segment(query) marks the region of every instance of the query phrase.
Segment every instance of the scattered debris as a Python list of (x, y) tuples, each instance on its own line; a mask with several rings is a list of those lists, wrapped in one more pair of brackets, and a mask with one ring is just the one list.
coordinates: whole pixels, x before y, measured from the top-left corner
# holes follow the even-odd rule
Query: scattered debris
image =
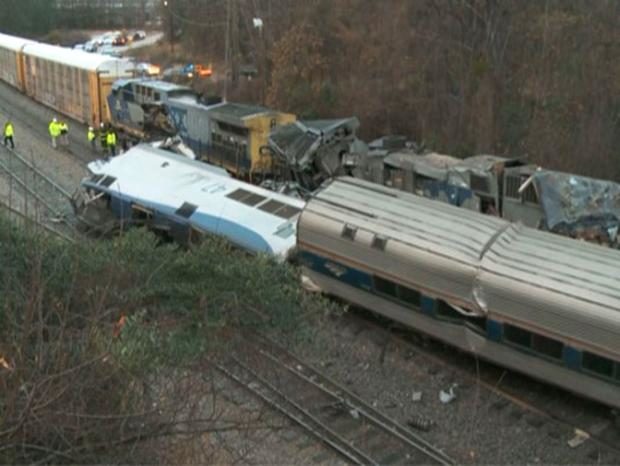
[(441, 390), (439, 393), (439, 398), (442, 404), (447, 404), (451, 402), (455, 399), (456, 399), (456, 395), (454, 391), (454, 389), (458, 387), (458, 384), (452, 384), (448, 390), (447, 391)]
[(359, 419), (360, 413), (359, 415), (359, 411), (355, 408), (349, 411), (349, 412), (351, 416), (355, 419)]
[(575, 436), (567, 442), (568, 446), (572, 448), (575, 448), (583, 444), (584, 442), (590, 438), (590, 435), (586, 432), (579, 429), (575, 429)]
[(427, 432), (432, 428), (434, 424), (435, 424), (433, 420), (426, 418), (422, 416), (418, 416), (407, 422), (407, 425), (415, 429)]
[(417, 402), (421, 401), (423, 393), (420, 391), (415, 391), (412, 393), (412, 397), (411, 397), (413, 402)]

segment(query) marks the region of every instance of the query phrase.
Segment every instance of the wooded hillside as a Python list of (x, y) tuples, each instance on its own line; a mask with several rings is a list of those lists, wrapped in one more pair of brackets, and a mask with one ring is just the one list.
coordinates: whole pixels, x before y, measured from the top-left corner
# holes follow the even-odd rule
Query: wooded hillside
[[(214, 57), (221, 57), (226, 47), (226, 17), (232, 17), (229, 36), (233, 67), (249, 61), (260, 70), (266, 69), (264, 86), (252, 81), (253, 97), (271, 106), (307, 117), (331, 117), (356, 115), (362, 120), (362, 136), (368, 139), (388, 133), (403, 133), (439, 151), (463, 156), (476, 153), (527, 154), (531, 160), (548, 167), (605, 178), (620, 180), (620, 82), (618, 78), (620, 43), (620, 3), (612, 0), (353, 0), (313, 0), (302, 2), (291, 0), (250, 0), (234, 2), (212, 2), (179, 2), (173, 21), (183, 22), (183, 15), (191, 13), (192, 22), (184, 22), (184, 39), (195, 50), (197, 46)], [(252, 27), (252, 17), (263, 18), (263, 31)], [(240, 95), (249, 96), (242, 83), (237, 89)]]
[[(214, 62), (216, 74), (223, 75), (226, 54), (233, 83), (229, 98), (265, 104), (309, 118), (357, 115), (362, 123), (361, 136), (366, 139), (389, 133), (402, 133), (438, 151), (462, 156), (478, 153), (524, 155), (547, 167), (620, 181), (620, 82), (618, 78), (620, 43), (620, 2), (613, 0), (279, 0), (170, 0), (157, 8), (166, 32), (181, 36), (175, 39), (178, 59)], [(25, 0), (9, 15), (4, 7), (0, 17), (0, 28), (10, 23), (13, 31), (18, 26), (37, 32), (48, 27), (54, 16), (41, 15), (41, 0)], [(250, 81), (243, 77), (243, 69), (256, 69), (259, 74)], [(55, 18), (55, 27), (76, 26)], [(254, 28), (253, 18), (261, 18), (264, 27)], [(35, 14), (26, 14), (31, 5)]]

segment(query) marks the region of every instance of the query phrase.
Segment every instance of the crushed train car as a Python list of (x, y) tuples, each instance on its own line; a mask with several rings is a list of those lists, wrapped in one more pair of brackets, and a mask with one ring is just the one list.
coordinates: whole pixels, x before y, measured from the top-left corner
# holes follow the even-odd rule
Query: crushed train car
[(326, 180), (338, 175), (349, 173), (356, 167), (359, 159), (367, 153), (367, 146), (355, 135), (360, 123), (356, 117), (349, 118), (297, 121), (293, 123), (275, 128), (269, 135), (268, 147), (280, 167), (279, 174), (284, 181), (294, 181), (307, 191), (314, 191)]

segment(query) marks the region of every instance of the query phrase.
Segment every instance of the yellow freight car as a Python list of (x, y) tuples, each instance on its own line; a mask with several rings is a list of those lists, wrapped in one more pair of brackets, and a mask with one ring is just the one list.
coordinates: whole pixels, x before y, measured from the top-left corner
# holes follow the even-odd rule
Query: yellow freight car
[(27, 45), (36, 43), (36, 42), (26, 39), (3, 34), (0, 34), (0, 79), (10, 85), (24, 92), (23, 48)]
[(25, 92), (35, 100), (79, 121), (96, 125), (110, 120), (110, 114), (107, 102), (107, 98), (113, 82), (117, 79), (131, 76), (134, 66), (130, 61), (46, 44), (34, 43), (23, 47)]
[(48, 106), (65, 115), (84, 123), (98, 125), (102, 122), (110, 122), (110, 115), (107, 100), (112, 84), (116, 79), (133, 76), (134, 66), (130, 61), (32, 41), (0, 33), (0, 80), (1, 80), (25, 93), (35, 100)]

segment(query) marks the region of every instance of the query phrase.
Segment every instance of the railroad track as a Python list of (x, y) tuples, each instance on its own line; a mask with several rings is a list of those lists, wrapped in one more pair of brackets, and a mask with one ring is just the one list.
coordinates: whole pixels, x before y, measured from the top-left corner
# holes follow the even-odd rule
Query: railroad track
[[(472, 355), (456, 352), (452, 349), (443, 352), (444, 345), (440, 343), (427, 345), (417, 344), (415, 331), (390, 322), (388, 327), (378, 322), (375, 315), (361, 310), (359, 314), (349, 313), (346, 317), (352, 325), (359, 329), (356, 333), (364, 329), (394, 346), (399, 346), (407, 353), (414, 353), (458, 373), (473, 385), (480, 385), (504, 400), (504, 404), (511, 404), (522, 410), (554, 424), (571, 429), (578, 436), (583, 435), (585, 440), (592, 442), (601, 448), (612, 452), (620, 458), (620, 421), (612, 418), (610, 408), (570, 393), (560, 388), (551, 386), (486, 362), (475, 359)], [(497, 409), (504, 407), (498, 404)]]
[(295, 423), (344, 458), (348, 462), (356, 464), (454, 464), (451, 458), (416, 434), (385, 415), (339, 384), (301, 361), (284, 349), (261, 337), (245, 335), (236, 347), (236, 351), (219, 370)]
[(37, 224), (41, 225), (48, 231), (68, 240), (73, 240), (78, 237), (77, 220), (74, 215), (71, 203), (71, 195), (63, 188), (24, 157), (13, 150), (0, 145), (0, 173), (7, 177), (9, 185), (9, 201), (2, 201), (3, 206), (11, 213), (30, 220)]

